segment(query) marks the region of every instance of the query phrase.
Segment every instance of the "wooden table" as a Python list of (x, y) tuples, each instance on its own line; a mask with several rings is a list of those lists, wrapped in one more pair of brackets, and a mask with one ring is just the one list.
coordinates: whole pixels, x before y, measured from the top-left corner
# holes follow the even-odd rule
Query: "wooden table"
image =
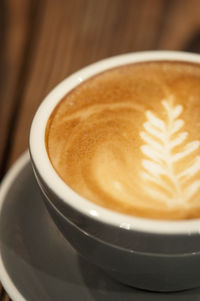
[[(23, 151), (27, 149), (30, 125), (35, 111), (46, 94), (58, 83), (68, 75), (84, 66), (100, 59), (122, 53), (158, 49), (183, 50), (200, 53), (200, 0), (40, 0), (0, 0), (0, 179)], [(0, 284), (0, 301), (10, 300), (2, 286)]]

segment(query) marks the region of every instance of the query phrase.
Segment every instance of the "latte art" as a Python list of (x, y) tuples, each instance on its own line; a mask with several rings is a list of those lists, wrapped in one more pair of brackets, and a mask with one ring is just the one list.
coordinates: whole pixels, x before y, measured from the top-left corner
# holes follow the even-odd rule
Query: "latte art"
[[(141, 173), (141, 178), (147, 182), (148, 182), (148, 192), (152, 197), (160, 200), (170, 207), (175, 207), (179, 205), (190, 207), (192, 203), (199, 203), (200, 189), (200, 141), (198, 140), (186, 143), (186, 140), (190, 133), (180, 131), (184, 126), (184, 121), (179, 118), (183, 110), (183, 105), (174, 105), (173, 95), (166, 100), (162, 100), (162, 104), (166, 112), (166, 121), (161, 120), (150, 111), (145, 112), (148, 121), (144, 123), (144, 131), (140, 132), (140, 135), (146, 144), (141, 147), (141, 150), (147, 158), (142, 160), (142, 164), (145, 171)], [(176, 165), (180, 164), (179, 171), (176, 170)], [(157, 187), (152, 186), (151, 183), (154, 183)]]
[(87, 199), (106, 208), (131, 215), (159, 219), (184, 219), (200, 217), (200, 65), (180, 62), (163, 62), (155, 62), (141, 63), (124, 66), (104, 72), (88, 80), (80, 85), (61, 100), (49, 119), (46, 131), (46, 147), (53, 166), (62, 179), (75, 191)]

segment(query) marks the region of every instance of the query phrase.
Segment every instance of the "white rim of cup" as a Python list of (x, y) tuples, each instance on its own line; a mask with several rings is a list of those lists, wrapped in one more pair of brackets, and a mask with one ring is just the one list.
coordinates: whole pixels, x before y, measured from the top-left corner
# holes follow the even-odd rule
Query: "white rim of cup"
[(66, 203), (85, 215), (102, 222), (108, 224), (129, 230), (141, 231), (160, 234), (185, 234), (200, 233), (200, 219), (182, 220), (174, 221), (160, 220), (156, 220), (145, 218), (135, 217), (115, 212), (97, 205), (79, 195), (70, 188), (66, 184), (58, 175), (52, 166), (47, 153), (45, 145), (45, 131), (47, 122), (49, 117), (56, 106), (63, 97), (82, 82), (91, 77), (106, 70), (122, 65), (140, 62), (165, 60), (170, 61), (182, 61), (196, 63), (200, 63), (200, 55), (176, 51), (148, 51), (142, 52), (124, 54), (102, 60), (86, 67), (68, 77), (59, 84), (48, 94), (39, 107), (34, 117), (31, 128), (30, 135), (30, 150), (33, 161), (43, 179), (56, 195)]

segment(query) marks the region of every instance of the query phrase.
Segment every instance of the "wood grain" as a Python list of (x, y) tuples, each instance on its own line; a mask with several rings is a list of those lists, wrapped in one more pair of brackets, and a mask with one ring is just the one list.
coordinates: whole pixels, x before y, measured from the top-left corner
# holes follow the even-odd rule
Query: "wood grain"
[(191, 37), (197, 36), (200, 32), (200, 0), (194, 0), (190, 1), (186, 0), (175, 0), (177, 1), (169, 0), (168, 3), (168, 9), (165, 16), (165, 20), (163, 24), (162, 33), (158, 46), (159, 49), (180, 50), (184, 50), (193, 51), (197, 49), (190, 49)]
[(28, 17), (27, 13), (28, 7), (27, 2), (23, 0), (18, 1), (14, 0), (11, 6), (11, 1), (2, 1), (1, 4), (1, 35), (1, 45), (4, 45), (1, 48), (1, 56), (0, 77), (1, 81), (0, 96), (0, 103), (1, 107), (0, 114), (0, 126), (1, 132), (0, 155), (1, 169), (0, 175), (2, 175), (4, 168), (4, 160), (5, 154), (8, 150), (9, 146), (10, 135), (12, 135), (10, 128), (12, 122), (15, 114), (16, 109), (16, 97), (15, 99), (17, 85), (19, 78), (20, 69), (22, 61), (22, 56), (26, 39), (26, 30), (28, 21)]
[[(38, 106), (49, 91), (59, 82), (73, 72), (91, 63), (100, 59), (122, 53), (158, 49), (182, 50), (200, 52), (200, 0), (103, 0), (99, 1), (91, 0), (45, 0), (41, 1), (31, 0), (0, 0), (0, 130), (0, 177), (2, 178), (8, 168), (27, 147), (30, 127), (33, 116)], [(0, 300), (9, 300), (4, 290), (0, 287)]]

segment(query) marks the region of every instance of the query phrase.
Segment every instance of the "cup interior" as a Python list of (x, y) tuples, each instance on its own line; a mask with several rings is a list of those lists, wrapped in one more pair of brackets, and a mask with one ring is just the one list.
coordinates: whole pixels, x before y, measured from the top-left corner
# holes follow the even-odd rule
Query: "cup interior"
[(48, 119), (55, 107), (64, 96), (81, 83), (91, 77), (106, 70), (123, 65), (140, 62), (166, 60), (171, 61), (182, 61), (187, 62), (200, 63), (200, 56), (196, 54), (192, 54), (183, 52), (165, 51), (153, 51), (151, 52), (143, 52), (126, 54), (113, 57), (100, 61), (82, 69), (64, 80), (50, 92), (41, 104), (36, 113), (32, 123), (30, 134), (30, 151), (32, 160), (43, 180), (63, 202), (68, 204), (85, 215), (98, 220), (104, 223), (129, 230), (133, 229), (134, 230), (153, 233), (172, 234), (182, 234), (199, 233), (200, 229), (200, 219), (175, 221), (155, 220), (130, 216), (112, 211), (99, 206), (85, 199), (72, 190), (59, 176), (54, 169), (49, 159), (45, 144), (45, 132)]

